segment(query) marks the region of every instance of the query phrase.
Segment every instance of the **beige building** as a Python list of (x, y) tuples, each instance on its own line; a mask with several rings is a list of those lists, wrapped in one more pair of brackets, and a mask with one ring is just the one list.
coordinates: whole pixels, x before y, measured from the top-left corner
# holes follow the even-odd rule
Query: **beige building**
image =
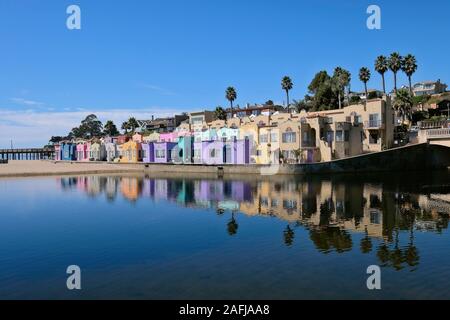
[(393, 147), (394, 113), (390, 103), (390, 98), (385, 97), (381, 99), (372, 99), (363, 104), (353, 105), (338, 109), (308, 113), (304, 111), (298, 114), (276, 112), (270, 115), (251, 115), (240, 118), (236, 117), (224, 121), (211, 119), (211, 113), (204, 112), (198, 113), (191, 113), (190, 123), (181, 124), (177, 131), (187, 131), (202, 132), (209, 131), (216, 132), (223, 128), (239, 129), (238, 139), (248, 139), (250, 143), (250, 156), (252, 164), (297, 163), (310, 163), (328, 161), (354, 156), (369, 152), (376, 152)]
[(363, 152), (376, 152), (391, 148), (393, 145), (394, 139), (393, 135), (395, 126), (394, 119), (394, 111), (391, 105), (390, 98), (385, 96), (383, 99), (376, 99), (370, 100), (365, 104), (350, 105), (341, 109), (332, 110), (313, 113), (308, 114), (308, 117), (320, 116), (326, 118), (329, 125), (336, 123), (350, 123), (353, 125), (363, 124), (362, 143)]

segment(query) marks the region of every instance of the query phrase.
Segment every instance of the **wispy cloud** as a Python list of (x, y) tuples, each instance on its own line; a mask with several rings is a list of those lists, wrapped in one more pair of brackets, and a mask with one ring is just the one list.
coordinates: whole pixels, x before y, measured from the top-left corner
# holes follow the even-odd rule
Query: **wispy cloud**
[(141, 84), (140, 87), (151, 90), (160, 94), (165, 95), (175, 95), (175, 93), (169, 90), (156, 85), (150, 84)]
[(156, 117), (163, 117), (170, 116), (186, 111), (179, 108), (171, 108), (153, 107), (145, 109), (119, 109), (101, 110), (89, 109), (66, 111), (40, 111), (31, 109), (19, 111), (0, 108), (0, 149), (9, 147), (10, 141), (12, 139), (15, 147), (38, 147), (46, 144), (51, 136), (67, 135), (73, 127), (78, 126), (85, 117), (90, 114), (96, 114), (104, 124), (107, 120), (113, 120), (119, 129), (122, 123), (130, 117), (134, 117), (138, 119), (150, 119), (152, 115)]
[(10, 98), (10, 101), (17, 104), (28, 106), (39, 107), (45, 105), (45, 103), (32, 100), (30, 100), (22, 98)]

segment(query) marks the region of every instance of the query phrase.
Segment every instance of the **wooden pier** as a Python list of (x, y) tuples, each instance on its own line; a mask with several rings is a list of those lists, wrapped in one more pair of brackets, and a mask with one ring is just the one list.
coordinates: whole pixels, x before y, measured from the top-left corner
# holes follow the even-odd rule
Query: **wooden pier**
[(54, 159), (54, 148), (27, 148), (25, 149), (0, 149), (0, 159), (5, 160), (39, 160)]

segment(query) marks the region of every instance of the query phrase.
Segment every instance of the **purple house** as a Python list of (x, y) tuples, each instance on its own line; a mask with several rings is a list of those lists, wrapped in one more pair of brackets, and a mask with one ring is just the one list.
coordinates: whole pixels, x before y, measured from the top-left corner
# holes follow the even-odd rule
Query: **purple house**
[(250, 164), (250, 158), (249, 139), (244, 140), (224, 141), (210, 141), (194, 142), (194, 163), (212, 165), (235, 164)]
[(143, 161), (145, 163), (153, 163), (155, 162), (154, 143), (152, 142), (148, 143), (142, 143)]
[(171, 163), (172, 161), (172, 151), (177, 148), (178, 143), (168, 142), (155, 142), (154, 144), (153, 142), (154, 150), (154, 162), (157, 163)]

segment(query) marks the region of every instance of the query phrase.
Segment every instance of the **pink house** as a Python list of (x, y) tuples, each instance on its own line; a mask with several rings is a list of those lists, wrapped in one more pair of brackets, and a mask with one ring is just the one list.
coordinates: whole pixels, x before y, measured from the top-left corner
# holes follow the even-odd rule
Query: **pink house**
[(89, 153), (90, 143), (88, 142), (84, 142), (86, 143), (82, 143), (78, 144), (76, 149), (77, 161), (89, 161)]
[(143, 141), (143, 135), (142, 135), (138, 133), (134, 134), (132, 137), (132, 141), (140, 143), (144, 142)]
[(178, 133), (176, 132), (172, 132), (170, 133), (161, 133), (159, 138), (159, 142), (169, 142), (174, 143), (172, 142), (177, 142), (178, 138)]
[(61, 160), (61, 156), (62, 150), (61, 152), (61, 147), (58, 143), (58, 145), (54, 145), (55, 155), (55, 159), (56, 161), (60, 161)]

